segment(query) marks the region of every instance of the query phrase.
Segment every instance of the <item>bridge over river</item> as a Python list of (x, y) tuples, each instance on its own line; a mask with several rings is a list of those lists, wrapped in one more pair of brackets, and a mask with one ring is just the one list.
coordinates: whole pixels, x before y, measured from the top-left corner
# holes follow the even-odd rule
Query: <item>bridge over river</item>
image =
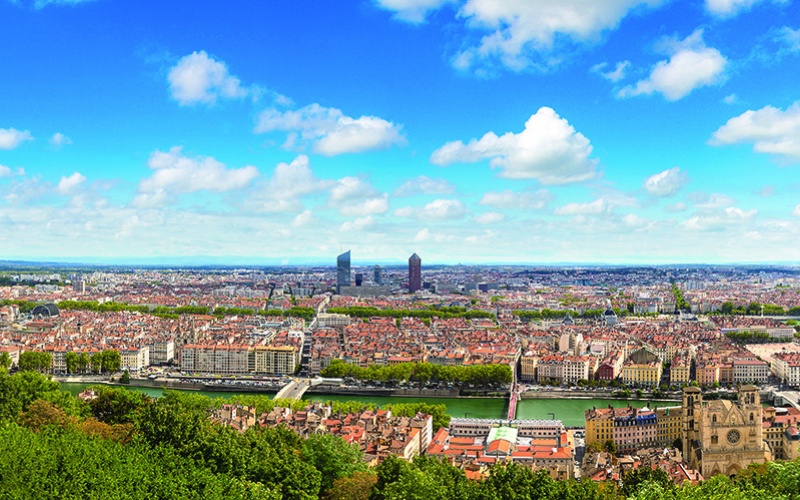
[(313, 386), (316, 386), (324, 382), (324, 379), (318, 377), (314, 378), (292, 378), (288, 384), (281, 388), (279, 392), (276, 394), (275, 399), (289, 399), (300, 400), (308, 389)]

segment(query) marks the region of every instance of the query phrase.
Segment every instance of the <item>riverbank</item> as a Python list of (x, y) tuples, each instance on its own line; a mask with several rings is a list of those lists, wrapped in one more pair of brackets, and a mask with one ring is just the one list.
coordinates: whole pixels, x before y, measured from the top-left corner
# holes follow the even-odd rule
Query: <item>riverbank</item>
[(611, 392), (606, 393), (595, 391), (565, 390), (529, 390), (520, 394), (520, 399), (599, 399), (597, 398), (612, 400), (627, 401), (636, 400), (647, 401), (653, 399), (664, 402), (671, 402), (682, 403), (682, 397), (678, 394), (662, 394), (657, 399), (646, 393), (640, 398), (634, 396), (627, 398), (614, 396)]

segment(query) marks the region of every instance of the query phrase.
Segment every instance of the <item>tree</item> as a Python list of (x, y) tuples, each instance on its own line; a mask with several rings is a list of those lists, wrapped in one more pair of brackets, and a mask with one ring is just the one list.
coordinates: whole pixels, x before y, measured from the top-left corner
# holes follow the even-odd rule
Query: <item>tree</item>
[(320, 491), (325, 492), (332, 488), (334, 480), (350, 475), (356, 472), (366, 472), (366, 466), (362, 460), (362, 454), (357, 445), (351, 444), (336, 436), (329, 434), (317, 434), (311, 436), (302, 443), (302, 460), (312, 465), (322, 473), (322, 482)]
[(0, 355), (0, 367), (4, 368), (7, 372), (11, 367), (12, 363), (12, 360), (8, 352), (3, 351)]
[(126, 385), (130, 383), (130, 374), (128, 370), (125, 370), (120, 377), (120, 383), (122, 384), (126, 384)]
[(80, 356), (77, 352), (69, 351), (64, 355), (67, 373), (74, 373), (78, 371), (78, 361)]
[(633, 497), (642, 487), (648, 483), (655, 483), (659, 485), (663, 491), (670, 491), (675, 485), (665, 471), (657, 467), (654, 469), (651, 467), (640, 467), (640, 468), (626, 472), (623, 477), (622, 493), (627, 497)]
[(48, 401), (38, 399), (31, 404), (20, 416), (19, 421), (20, 424), (32, 430), (37, 432), (50, 425), (61, 427), (65, 427), (77, 424), (77, 419), (69, 416), (59, 407)]
[(21, 371), (36, 371), (43, 373), (49, 371), (52, 365), (52, 358), (51, 353), (34, 351), (27, 351), (20, 354), (18, 366)]
[(512, 462), (506, 465), (495, 465), (491, 468), (489, 478), (481, 484), (482, 488), (483, 498), (510, 500), (526, 500), (536, 498), (549, 498), (555, 490), (554, 481), (544, 469), (535, 471)]
[(377, 481), (377, 477), (374, 473), (365, 471), (366, 472), (357, 472), (349, 476), (342, 477), (334, 480), (332, 488), (323, 496), (327, 500), (369, 500), (371, 492)]
[(102, 386), (97, 386), (92, 388), (95, 392), (95, 398), (88, 403), (92, 414), (98, 421), (110, 424), (119, 424), (132, 423), (146, 406), (150, 404), (150, 398), (144, 394), (121, 388)]

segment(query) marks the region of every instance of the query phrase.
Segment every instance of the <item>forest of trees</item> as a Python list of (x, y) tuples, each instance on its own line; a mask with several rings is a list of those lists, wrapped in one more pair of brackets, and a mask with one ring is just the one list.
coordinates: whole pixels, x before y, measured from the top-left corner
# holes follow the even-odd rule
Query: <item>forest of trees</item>
[[(319, 434), (304, 439), (285, 428), (250, 429), (243, 434), (208, 419), (211, 409), (221, 402), (201, 395), (167, 390), (159, 399), (122, 388), (96, 387), (97, 398), (86, 403), (61, 390), (58, 383), (35, 371), (22, 371), (12, 375), (0, 367), (0, 497), (12, 499), (101, 498), (130, 499), (228, 499), (428, 500), (433, 499), (479, 500), (556, 499), (564, 500), (637, 499), (795, 499), (800, 491), (800, 462), (773, 463), (750, 467), (732, 479), (721, 475), (695, 486), (675, 487), (665, 473), (644, 468), (624, 475), (621, 485), (588, 481), (554, 481), (543, 471), (535, 471), (519, 465), (494, 465), (485, 481), (469, 481), (464, 472), (435, 458), (420, 457), (409, 463), (391, 456), (374, 469), (366, 466), (358, 448), (335, 436)], [(257, 405), (258, 411), (267, 411), (277, 404), (289, 404), (299, 409), (304, 403), (269, 400), (266, 396), (237, 396), (240, 403)], [(412, 411), (416, 408), (393, 408), (393, 412)]]

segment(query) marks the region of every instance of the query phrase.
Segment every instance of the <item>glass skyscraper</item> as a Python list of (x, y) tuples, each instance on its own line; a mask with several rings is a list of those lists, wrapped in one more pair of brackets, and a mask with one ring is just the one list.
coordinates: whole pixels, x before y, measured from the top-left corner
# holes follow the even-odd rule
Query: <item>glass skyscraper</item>
[(350, 286), (351, 282), (351, 267), (350, 250), (337, 257), (337, 293), (340, 293), (342, 286)]

